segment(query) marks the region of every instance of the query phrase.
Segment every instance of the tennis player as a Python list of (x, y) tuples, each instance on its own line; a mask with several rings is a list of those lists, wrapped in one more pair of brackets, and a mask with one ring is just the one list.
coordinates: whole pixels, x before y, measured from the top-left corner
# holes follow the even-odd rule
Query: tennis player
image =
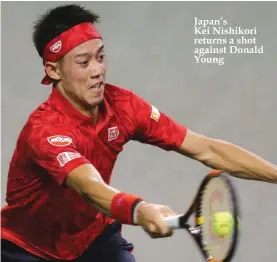
[(109, 185), (113, 168), (118, 155), (128, 141), (133, 140), (159, 147), (164, 150), (177, 152), (213, 168), (231, 171), (233, 175), (245, 179), (256, 180), (277, 183), (277, 167), (255, 155), (239, 147), (221, 140), (209, 138), (191, 131), (171, 118), (131, 91), (105, 82), (106, 66), (104, 43), (101, 35), (95, 26), (99, 19), (98, 15), (77, 5), (62, 5), (49, 10), (34, 25), (33, 40), (38, 53), (43, 61), (45, 75), (41, 84), (52, 85), (52, 94), (31, 115), (20, 133), (10, 165), (7, 184), (6, 205), (1, 212), (2, 262), (64, 261), (87, 262), (131, 262), (136, 260), (132, 254), (133, 245), (121, 236), (121, 224), (141, 226), (152, 238), (172, 236), (172, 232), (163, 221), (165, 216), (176, 215), (168, 206), (149, 203), (141, 197), (127, 192), (123, 192)]

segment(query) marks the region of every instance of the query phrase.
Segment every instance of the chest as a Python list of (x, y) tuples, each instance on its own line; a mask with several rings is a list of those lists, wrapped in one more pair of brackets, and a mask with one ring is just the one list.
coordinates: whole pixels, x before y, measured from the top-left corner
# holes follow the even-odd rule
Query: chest
[(77, 131), (78, 137), (78, 143), (77, 147), (78, 151), (90, 161), (100, 173), (106, 182), (108, 182), (111, 173), (118, 155), (123, 149), (124, 144), (130, 139), (128, 133), (122, 124), (115, 119), (103, 124), (92, 125), (89, 121), (79, 126)]

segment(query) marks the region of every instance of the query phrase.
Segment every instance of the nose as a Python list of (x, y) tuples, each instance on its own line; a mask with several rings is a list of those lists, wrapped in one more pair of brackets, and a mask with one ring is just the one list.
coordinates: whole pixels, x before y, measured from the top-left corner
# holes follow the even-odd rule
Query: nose
[(92, 64), (91, 62), (90, 74), (92, 79), (99, 78), (103, 78), (104, 76), (105, 69), (104, 65), (96, 61), (95, 60)]

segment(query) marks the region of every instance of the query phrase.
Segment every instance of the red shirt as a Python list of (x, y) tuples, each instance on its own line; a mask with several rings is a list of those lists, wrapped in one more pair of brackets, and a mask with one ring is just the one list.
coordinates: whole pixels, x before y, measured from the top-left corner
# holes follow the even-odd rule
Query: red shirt
[(41, 104), (30, 116), (19, 136), (14, 154), (11, 161), (8, 177), (6, 200), (7, 204), (1, 211), (1, 219), (2, 237), (11, 241), (24, 248), (30, 252), (47, 259), (73, 259), (81, 255), (88, 246), (104, 229), (112, 220), (96, 210), (71, 189), (64, 186), (65, 179), (70, 171), (79, 166), (86, 163), (92, 163), (100, 173), (105, 182), (109, 184), (113, 168), (118, 155), (129, 140), (133, 140), (154, 145), (169, 151), (178, 149), (183, 141), (187, 130), (185, 127), (175, 122), (157, 109), (132, 92), (106, 83), (104, 100), (100, 107), (98, 124), (94, 126), (91, 118), (84, 116), (71, 105), (60, 93), (55, 87), (47, 101)]

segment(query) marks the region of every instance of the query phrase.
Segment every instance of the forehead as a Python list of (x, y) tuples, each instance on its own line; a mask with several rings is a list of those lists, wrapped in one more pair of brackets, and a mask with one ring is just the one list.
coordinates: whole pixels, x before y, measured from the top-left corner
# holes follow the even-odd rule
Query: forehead
[(88, 53), (92, 55), (96, 54), (103, 45), (103, 40), (101, 39), (92, 39), (87, 41), (72, 49), (67, 55), (74, 57), (75, 56), (79, 54), (81, 54)]

